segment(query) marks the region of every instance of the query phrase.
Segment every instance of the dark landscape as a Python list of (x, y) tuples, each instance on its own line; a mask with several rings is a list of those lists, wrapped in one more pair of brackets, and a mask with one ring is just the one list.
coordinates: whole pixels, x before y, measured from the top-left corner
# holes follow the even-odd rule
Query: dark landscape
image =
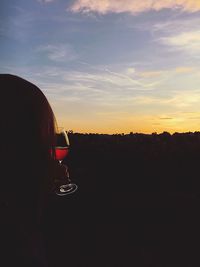
[(109, 267), (150, 266), (200, 266), (199, 246), (200, 234), (199, 228), (200, 224), (199, 214), (200, 208), (200, 177), (199, 173), (200, 153), (200, 132), (177, 133), (171, 134), (164, 132), (160, 134), (154, 133), (149, 135), (136, 133), (108, 135), (94, 134), (69, 133), (71, 148), (67, 161), (72, 179), (80, 186), (76, 193), (61, 197), (55, 195), (51, 197), (46, 216), (44, 227), (46, 239), (48, 256), (52, 267), (63, 266), (76, 267)]

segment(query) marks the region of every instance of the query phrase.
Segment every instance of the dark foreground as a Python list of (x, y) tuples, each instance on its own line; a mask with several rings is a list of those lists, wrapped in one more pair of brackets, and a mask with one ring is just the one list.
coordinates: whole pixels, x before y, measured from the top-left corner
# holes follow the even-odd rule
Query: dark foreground
[(200, 199), (199, 195), (200, 183), (199, 165), (200, 161), (200, 133), (170, 135), (166, 133), (161, 135), (139, 135), (115, 136), (70, 134), (71, 152), (69, 158), (69, 164), (71, 171), (71, 176), (79, 186), (79, 191), (71, 195), (63, 197), (55, 196), (51, 198), (46, 216), (45, 229), (48, 256), (52, 267), (62, 266), (77, 267), (95, 267), (158, 266), (200, 266)]

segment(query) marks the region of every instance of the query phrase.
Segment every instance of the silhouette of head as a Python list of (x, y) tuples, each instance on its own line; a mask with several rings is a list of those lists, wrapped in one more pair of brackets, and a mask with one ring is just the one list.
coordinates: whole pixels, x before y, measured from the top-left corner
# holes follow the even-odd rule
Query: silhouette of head
[(1, 120), (0, 143), (1, 154), (0, 158), (1, 162), (1, 197), (8, 202), (17, 203), (26, 209), (34, 209), (38, 199), (42, 199), (52, 185), (53, 174), (51, 164), (54, 153), (54, 144), (56, 124), (55, 117), (46, 97), (38, 87), (31, 83), (19, 77), (8, 74), (0, 74), (0, 112)]

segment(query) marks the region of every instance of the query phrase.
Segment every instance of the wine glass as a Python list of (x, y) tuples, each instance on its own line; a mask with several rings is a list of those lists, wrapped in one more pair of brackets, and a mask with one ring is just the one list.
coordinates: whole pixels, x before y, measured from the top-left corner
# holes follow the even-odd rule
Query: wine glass
[[(69, 147), (70, 145), (68, 136), (66, 132), (63, 127), (58, 127), (58, 130), (56, 134), (56, 138), (55, 155), (56, 159), (58, 160), (61, 165), (63, 160), (68, 154), (69, 152)], [(56, 187), (55, 193), (60, 196), (63, 196), (72, 193), (76, 191), (78, 187), (76, 184), (71, 182), (69, 175), (69, 170), (67, 166), (66, 173), (66, 184), (61, 185)]]

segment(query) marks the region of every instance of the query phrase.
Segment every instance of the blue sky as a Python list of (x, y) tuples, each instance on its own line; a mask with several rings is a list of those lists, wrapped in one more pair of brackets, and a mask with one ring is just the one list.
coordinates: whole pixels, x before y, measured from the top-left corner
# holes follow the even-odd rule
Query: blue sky
[(0, 6), (0, 72), (16, 74), (36, 84), (44, 92), (53, 108), (59, 125), (63, 125), (68, 130), (72, 129), (77, 132), (114, 133), (142, 132), (147, 133), (167, 131), (173, 132), (197, 131), (200, 127), (200, 1), (184, 0), (169, 1), (145, 0), (141, 2), (134, 0), (103, 0), (99, 1), (89, 0), (28, 0), (2, 0)]

